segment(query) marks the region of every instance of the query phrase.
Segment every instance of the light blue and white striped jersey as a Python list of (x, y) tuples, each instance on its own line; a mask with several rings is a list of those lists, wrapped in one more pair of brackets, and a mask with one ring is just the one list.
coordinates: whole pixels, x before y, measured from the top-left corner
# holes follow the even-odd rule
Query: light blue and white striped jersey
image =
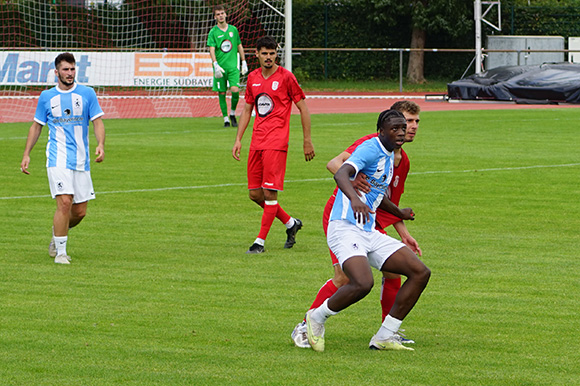
[(34, 120), (42, 126), (49, 125), (48, 140), (46, 151), (47, 159), (46, 167), (59, 167), (73, 170), (90, 171), (89, 142), (89, 122), (105, 114), (98, 103), (95, 91), (91, 87), (75, 84), (72, 89), (64, 91), (56, 87), (43, 91), (39, 98)]
[[(380, 204), (387, 190), (393, 175), (394, 153), (386, 150), (377, 136), (366, 141), (359, 145), (345, 163), (349, 164), (355, 168), (357, 174), (361, 172), (368, 176), (368, 181), (371, 186), (371, 191), (367, 194), (362, 193), (361, 200), (366, 203), (374, 212)], [(346, 220), (366, 231), (370, 232), (374, 230), (376, 214), (370, 214), (372, 220), (364, 224), (356, 222), (349, 198), (339, 189), (330, 215), (330, 221), (337, 220)]]

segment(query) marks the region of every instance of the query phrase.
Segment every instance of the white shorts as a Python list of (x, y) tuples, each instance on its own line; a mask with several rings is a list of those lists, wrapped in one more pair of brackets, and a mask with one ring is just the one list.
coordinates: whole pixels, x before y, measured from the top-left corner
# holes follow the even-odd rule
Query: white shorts
[(380, 270), (388, 258), (399, 249), (405, 246), (402, 242), (387, 235), (379, 232), (373, 228), (373, 232), (368, 232), (361, 229), (346, 220), (334, 220), (329, 223), (327, 233), (327, 243), (332, 252), (336, 255), (341, 267), (348, 258), (355, 256), (366, 256), (370, 266)]
[(52, 167), (47, 167), (47, 173), (52, 199), (59, 195), (73, 195), (73, 203), (78, 204), (95, 198), (95, 195), (91, 178), (90, 171), (79, 171), (62, 168)]

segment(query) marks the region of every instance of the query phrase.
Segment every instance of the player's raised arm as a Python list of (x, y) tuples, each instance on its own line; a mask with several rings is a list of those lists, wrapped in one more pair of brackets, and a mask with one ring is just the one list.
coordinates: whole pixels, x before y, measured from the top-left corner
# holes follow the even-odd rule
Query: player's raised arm
[(241, 143), (243, 136), (251, 118), (252, 109), (254, 104), (246, 103), (242, 112), (239, 123), (234, 144), (232, 151), (232, 155), (235, 160), (240, 161)]
[(303, 130), (303, 135), (304, 141), (303, 146), (305, 158), (306, 161), (311, 161), (315, 157), (315, 153), (313, 145), (311, 138), (311, 119), (309, 110), (306, 103), (304, 99), (302, 99), (296, 103), (296, 105), (300, 112), (301, 118), (301, 122)]

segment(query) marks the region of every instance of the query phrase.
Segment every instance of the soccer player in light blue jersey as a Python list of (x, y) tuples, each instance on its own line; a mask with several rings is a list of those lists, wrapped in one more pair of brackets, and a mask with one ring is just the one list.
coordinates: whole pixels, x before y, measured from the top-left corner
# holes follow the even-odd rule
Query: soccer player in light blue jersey
[(55, 258), (55, 263), (70, 264), (71, 259), (66, 250), (69, 229), (79, 224), (85, 216), (88, 201), (95, 198), (90, 172), (89, 137), (89, 125), (92, 121), (97, 144), (95, 162), (102, 162), (104, 158), (105, 128), (101, 118), (104, 114), (98, 102), (95, 92), (92, 88), (75, 83), (76, 63), (74, 56), (70, 53), (62, 53), (55, 58), (55, 73), (58, 82), (57, 86), (42, 92), (39, 98), (33, 124), (29, 130), (20, 170), (29, 175), (30, 154), (39, 137), (44, 126), (48, 126), (48, 141), (46, 149), (47, 163), (47, 172), (51, 194), (56, 201), (57, 207), (53, 220), (53, 233), (49, 248), (49, 255)]
[[(404, 220), (414, 220), (414, 212), (409, 208), (401, 209), (388, 200), (386, 192), (393, 173), (394, 148), (401, 146), (405, 141), (406, 119), (401, 112), (394, 110), (387, 110), (380, 113), (377, 124), (378, 137), (372, 138), (359, 145), (350, 157), (335, 174), (335, 180), (339, 188), (330, 216), (327, 237), (328, 244), (349, 279), (349, 283), (341, 287), (319, 307), (308, 311), (306, 318), (308, 342), (315, 351), (324, 351), (325, 345), (324, 337), (325, 323), (328, 318), (365, 297), (370, 291), (374, 283), (371, 266), (384, 272), (389, 272), (405, 275), (407, 279), (396, 296), (395, 303), (376, 334), (372, 338), (369, 344), (370, 349), (387, 350), (413, 350), (402, 345), (398, 332), (404, 318), (411, 311), (427, 284), (430, 276), (430, 271), (419, 259), (411, 249), (401, 242), (375, 229), (375, 209), (380, 208)], [(372, 188), (369, 193), (358, 193), (351, 184), (351, 180), (359, 173), (365, 173)]]

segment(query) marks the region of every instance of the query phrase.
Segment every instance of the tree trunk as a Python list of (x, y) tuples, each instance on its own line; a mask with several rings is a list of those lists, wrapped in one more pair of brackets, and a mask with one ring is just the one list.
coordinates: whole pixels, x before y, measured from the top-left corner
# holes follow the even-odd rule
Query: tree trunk
[[(408, 81), (411, 83), (425, 83), (424, 72), (424, 51), (411, 51), (410, 53), (407, 74)], [(411, 48), (424, 48), (425, 46), (426, 35), (425, 30), (414, 27), (412, 31), (411, 44)]]

